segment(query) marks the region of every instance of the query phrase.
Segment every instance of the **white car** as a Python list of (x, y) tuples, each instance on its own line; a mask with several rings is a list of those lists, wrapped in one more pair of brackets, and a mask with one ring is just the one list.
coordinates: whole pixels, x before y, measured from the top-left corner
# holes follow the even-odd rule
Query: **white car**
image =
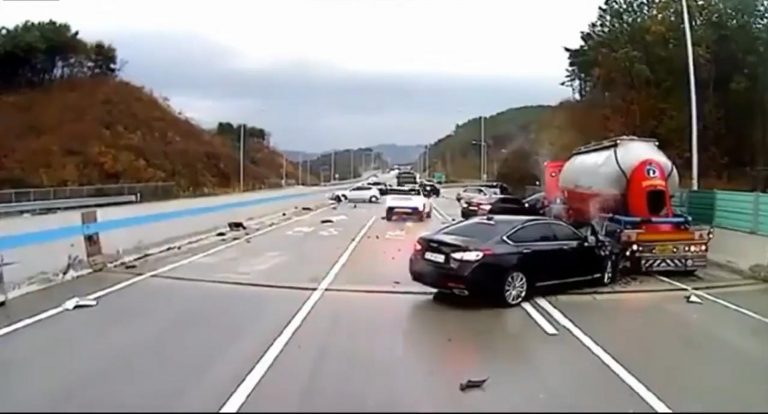
[(337, 201), (342, 201), (347, 200), (353, 202), (367, 202), (376, 203), (381, 200), (381, 195), (378, 189), (369, 185), (358, 185), (350, 189), (336, 192), (330, 197)]
[(419, 187), (392, 187), (388, 189), (388, 193), (385, 199), (386, 213), (385, 217), (387, 221), (391, 221), (396, 214), (406, 214), (415, 216), (421, 221), (431, 218), (432, 212), (432, 202), (427, 196), (426, 198)]

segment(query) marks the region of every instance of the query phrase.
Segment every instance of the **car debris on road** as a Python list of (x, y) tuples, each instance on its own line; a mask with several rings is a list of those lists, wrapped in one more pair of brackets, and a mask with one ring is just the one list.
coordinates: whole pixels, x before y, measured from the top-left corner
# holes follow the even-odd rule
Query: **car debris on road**
[(488, 381), (489, 377), (485, 377), (487, 378), (477, 380), (475, 379), (468, 379), (467, 381), (460, 383), (459, 387), (460, 391), (464, 392), (469, 389), (480, 388), (482, 388), (487, 381)]

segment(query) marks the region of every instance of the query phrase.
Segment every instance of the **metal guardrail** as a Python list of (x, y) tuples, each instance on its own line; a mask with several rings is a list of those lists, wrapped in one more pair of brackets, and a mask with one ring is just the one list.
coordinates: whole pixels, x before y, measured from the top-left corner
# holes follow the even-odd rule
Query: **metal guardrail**
[(34, 201), (0, 204), (0, 214), (13, 214), (75, 208), (134, 203), (140, 201), (140, 196), (137, 194), (128, 195), (101, 197), (94, 197), (56, 200)]
[(157, 182), (153, 183), (121, 184), (63, 187), (29, 188), (0, 190), (0, 204), (41, 201), (101, 197), (140, 194), (141, 201), (154, 201), (178, 197), (176, 184), (172, 182)]

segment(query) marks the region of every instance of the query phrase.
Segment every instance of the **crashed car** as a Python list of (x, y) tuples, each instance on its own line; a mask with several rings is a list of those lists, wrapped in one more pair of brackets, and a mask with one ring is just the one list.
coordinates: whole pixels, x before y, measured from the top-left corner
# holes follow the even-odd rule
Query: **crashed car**
[(385, 217), (387, 221), (391, 221), (396, 215), (407, 215), (416, 217), (420, 221), (431, 218), (432, 212), (432, 203), (430, 199), (424, 195), (421, 189), (417, 186), (411, 187), (390, 187), (387, 195), (385, 199), (386, 212)]
[(501, 196), (497, 195), (495, 196), (474, 198), (474, 199), (460, 202), (462, 219), (466, 219), (472, 217), (486, 215), (541, 215), (539, 209), (534, 206), (530, 205), (525, 201), (517, 197), (511, 196)]
[(330, 195), (330, 198), (338, 203), (343, 201), (358, 202), (363, 202), (378, 203), (381, 198), (381, 195), (378, 189), (370, 185), (359, 185), (349, 189), (335, 192)]
[(409, 261), (409, 271), (413, 281), (437, 289), (439, 293), (462, 295), (478, 294), (489, 296), (502, 305), (513, 306), (520, 304), (528, 297), (535, 286), (540, 286), (590, 280), (596, 280), (605, 285), (611, 284), (618, 273), (618, 255), (610, 240), (601, 236), (592, 225), (587, 232), (581, 232), (561, 221), (539, 216), (483, 216), (459, 222), (418, 238)]

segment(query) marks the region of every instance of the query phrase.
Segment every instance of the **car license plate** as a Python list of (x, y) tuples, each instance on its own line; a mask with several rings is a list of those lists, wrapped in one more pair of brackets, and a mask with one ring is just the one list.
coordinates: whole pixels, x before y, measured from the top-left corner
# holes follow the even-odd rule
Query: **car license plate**
[(655, 253), (664, 255), (668, 255), (673, 253), (674, 246), (672, 245), (660, 245), (655, 248)]
[(442, 254), (435, 253), (429, 252), (424, 253), (424, 258), (431, 261), (440, 263), (444, 263), (445, 261), (445, 256)]

